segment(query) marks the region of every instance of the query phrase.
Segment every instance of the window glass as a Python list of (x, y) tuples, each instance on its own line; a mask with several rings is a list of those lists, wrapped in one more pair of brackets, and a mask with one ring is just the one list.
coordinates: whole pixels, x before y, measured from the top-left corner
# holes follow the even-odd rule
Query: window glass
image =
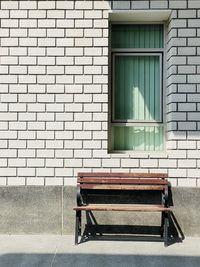
[(164, 133), (163, 126), (155, 126), (157, 127), (149, 126), (145, 126), (141, 127), (137, 126), (113, 126), (112, 129), (112, 146), (114, 150), (124, 150), (145, 151), (160, 151), (164, 149), (163, 144), (163, 135)]
[(147, 24), (141, 25), (134, 24), (130, 25), (123, 24), (121, 25), (116, 24), (118, 25), (113, 24), (112, 27), (112, 48), (163, 48), (163, 25), (145, 25)]
[(115, 23), (112, 27), (112, 75), (111, 132), (110, 136), (111, 140), (111, 150), (116, 151), (123, 151), (127, 150), (140, 151), (160, 151), (164, 149), (164, 127), (163, 122), (162, 83), (163, 47), (163, 25), (132, 24), (132, 25), (125, 24), (119, 25)]
[(114, 120), (136, 120), (141, 121), (150, 120), (154, 120), (158, 121), (161, 120), (161, 114), (160, 109), (161, 101), (160, 78), (160, 57), (153, 55), (143, 55), (139, 56), (133, 55), (125, 55), (122, 54), (114, 56)]

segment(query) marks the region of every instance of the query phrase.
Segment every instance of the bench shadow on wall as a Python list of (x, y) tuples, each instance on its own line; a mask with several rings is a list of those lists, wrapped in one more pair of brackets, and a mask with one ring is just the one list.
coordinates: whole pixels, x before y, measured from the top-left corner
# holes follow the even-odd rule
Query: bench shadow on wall
[[(98, 222), (98, 212), (94, 214), (92, 211), (85, 211), (85, 221), (86, 223), (85, 228), (82, 229), (83, 234), (80, 243), (86, 242), (92, 240), (106, 240), (129, 241), (152, 241), (163, 242), (163, 238), (161, 236), (161, 225), (147, 225), (143, 223), (140, 225), (134, 225), (112, 224), (108, 225), (107, 222), (104, 224)], [(147, 204), (147, 198), (148, 200), (148, 204), (160, 203), (161, 200), (159, 194), (158, 195), (151, 191), (136, 191), (132, 192), (127, 192), (127, 197), (123, 200), (123, 204)], [(181, 228), (173, 212), (169, 212), (169, 236), (168, 245), (183, 241), (185, 237)], [(103, 204), (109, 203), (116, 204), (122, 204), (120, 197), (117, 200), (113, 191), (113, 195), (110, 195), (103, 199)], [(169, 203), (170, 207), (173, 207), (173, 200), (171, 188), (170, 187), (169, 194)], [(101, 197), (97, 200), (96, 195), (92, 203), (97, 203), (101, 204)], [(113, 221), (113, 218), (109, 218), (110, 214), (106, 211), (106, 221)], [(133, 216), (132, 219), (137, 212), (133, 212)], [(89, 202), (92, 202), (91, 198)], [(128, 221), (131, 223), (133, 221)]]

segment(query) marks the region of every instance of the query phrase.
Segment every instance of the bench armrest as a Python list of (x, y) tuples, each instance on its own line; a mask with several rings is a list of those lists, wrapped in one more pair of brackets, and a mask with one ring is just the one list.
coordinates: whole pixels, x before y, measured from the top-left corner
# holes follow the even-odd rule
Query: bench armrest
[(166, 185), (164, 190), (163, 201), (164, 206), (167, 207), (169, 206), (168, 201), (169, 203), (169, 188), (168, 190), (169, 185)]
[(85, 203), (84, 203), (80, 190), (81, 190), (79, 184), (77, 187), (77, 206), (84, 206), (87, 204)]

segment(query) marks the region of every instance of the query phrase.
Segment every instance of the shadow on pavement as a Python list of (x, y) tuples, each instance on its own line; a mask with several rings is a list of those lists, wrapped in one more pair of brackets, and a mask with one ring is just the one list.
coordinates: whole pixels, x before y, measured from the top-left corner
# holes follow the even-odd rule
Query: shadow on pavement
[(0, 257), (0, 266), (3, 267), (69, 267), (96, 267), (100, 266), (111, 267), (142, 267), (146, 266), (151, 267), (187, 267), (200, 267), (200, 257), (185, 256), (149, 255), (124, 255), (114, 254), (116, 255), (108, 254), (85, 254), (75, 253), (73, 254), (67, 253), (65, 254), (58, 254), (55, 256), (52, 254), (5, 254)]
[[(91, 211), (87, 211), (86, 214), (87, 222), (83, 230), (83, 234), (79, 243), (83, 243), (92, 240), (107, 240), (130, 241), (145, 241), (164, 242), (163, 238), (161, 234), (161, 226), (137, 225), (102, 225), (98, 223), (95, 217)], [(177, 243), (182, 242), (185, 238), (184, 234), (173, 212), (169, 212), (169, 227), (168, 242), (168, 246)]]

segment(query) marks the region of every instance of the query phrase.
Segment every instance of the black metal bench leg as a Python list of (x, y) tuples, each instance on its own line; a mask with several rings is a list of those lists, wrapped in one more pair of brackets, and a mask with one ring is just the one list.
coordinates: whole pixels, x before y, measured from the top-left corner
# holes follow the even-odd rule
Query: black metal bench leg
[(163, 237), (164, 229), (164, 212), (162, 212), (161, 215), (161, 237)]
[(76, 217), (75, 232), (75, 245), (79, 244), (78, 243), (78, 237), (81, 236), (81, 211), (76, 211)]
[(164, 246), (167, 247), (168, 245), (168, 234), (169, 220), (169, 216), (168, 212), (165, 212), (164, 215)]
[(81, 236), (81, 226), (82, 222), (81, 211), (79, 211), (79, 224), (78, 235)]

